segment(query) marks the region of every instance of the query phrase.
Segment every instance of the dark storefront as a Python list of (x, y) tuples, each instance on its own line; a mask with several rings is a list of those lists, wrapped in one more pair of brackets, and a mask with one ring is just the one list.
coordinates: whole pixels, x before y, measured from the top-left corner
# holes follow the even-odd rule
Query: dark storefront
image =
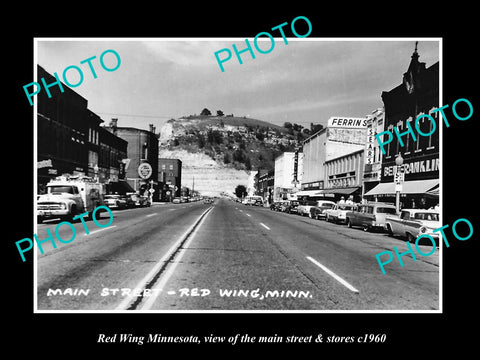
[[(78, 175), (85, 175), (96, 179), (101, 183), (114, 187), (118, 190), (122, 189), (120, 193), (125, 193), (124, 180), (124, 167), (122, 161), (126, 156), (127, 142), (104, 130), (99, 125), (104, 122), (100, 117), (88, 109), (88, 101), (63, 83), (64, 92), (61, 92), (58, 86), (51, 86), (50, 91), (52, 96), (50, 99), (43, 90), (37, 96), (37, 194), (45, 193), (47, 183), (52, 179), (63, 174)], [(40, 66), (37, 66), (38, 78), (44, 78), (47, 84), (52, 84), (56, 81), (55, 77)]]
[[(403, 83), (391, 90), (382, 93), (385, 110), (385, 124), (384, 129), (394, 133), (395, 127), (399, 134), (406, 133), (401, 138), (403, 146), (395, 135), (390, 143), (385, 146), (385, 153), (382, 157), (381, 174), (381, 182), (371, 190), (364, 193), (366, 198), (380, 201), (395, 202), (395, 188), (394, 177), (397, 170), (395, 159), (399, 155), (403, 158), (404, 180), (400, 197), (401, 207), (429, 208), (439, 204), (439, 169), (440, 165), (439, 128), (442, 122), (438, 113), (433, 111), (439, 107), (439, 66), (438, 62), (427, 68), (424, 63), (418, 61), (419, 56), (415, 48), (408, 71), (403, 75)], [(419, 130), (425, 134), (432, 133), (428, 136), (420, 136), (415, 129), (415, 120), (422, 114), (429, 114), (434, 118), (437, 125), (436, 131), (432, 131), (433, 127), (432, 122), (423, 117), (418, 123)], [(407, 133), (407, 121), (416, 135), (415, 140), (411, 133)]]

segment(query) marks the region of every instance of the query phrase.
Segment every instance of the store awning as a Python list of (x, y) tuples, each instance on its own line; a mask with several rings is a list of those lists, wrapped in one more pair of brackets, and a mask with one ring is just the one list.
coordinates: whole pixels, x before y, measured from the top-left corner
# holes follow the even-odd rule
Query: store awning
[(303, 190), (293, 194), (297, 196), (321, 196), (322, 194), (321, 190)]
[(360, 189), (360, 187), (350, 187), (348, 188), (336, 188), (326, 189), (322, 191), (325, 193), (336, 194), (349, 195)]
[[(401, 194), (424, 194), (430, 191), (439, 186), (439, 179), (431, 179), (429, 180), (421, 180), (407, 181), (403, 182)], [(388, 183), (381, 183), (363, 195), (365, 196), (380, 195), (395, 195), (395, 182), (390, 182)]]
[(110, 190), (115, 193), (116, 192), (120, 194), (124, 194), (128, 192), (135, 192), (135, 190), (125, 181), (119, 181), (117, 182), (111, 182), (109, 183), (110, 187)]

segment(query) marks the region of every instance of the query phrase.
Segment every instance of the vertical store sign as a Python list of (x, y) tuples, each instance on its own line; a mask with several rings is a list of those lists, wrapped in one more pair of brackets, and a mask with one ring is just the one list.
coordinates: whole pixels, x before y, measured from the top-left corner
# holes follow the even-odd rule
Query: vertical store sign
[(374, 156), (374, 149), (373, 147), (375, 139), (371, 120), (369, 120), (369, 122), (367, 126), (367, 134), (365, 146), (365, 164), (369, 164), (371, 165), (373, 164)]
[(298, 182), (298, 150), (296, 150), (294, 154), (294, 165), (293, 182), (291, 183), (294, 183), (296, 187), (296, 185)]

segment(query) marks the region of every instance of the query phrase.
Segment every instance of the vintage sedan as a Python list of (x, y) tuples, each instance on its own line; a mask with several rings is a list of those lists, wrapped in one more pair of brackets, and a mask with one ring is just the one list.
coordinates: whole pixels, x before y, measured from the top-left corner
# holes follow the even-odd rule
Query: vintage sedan
[(281, 210), (280, 209), (280, 207), (282, 203), (280, 202), (272, 202), (274, 203), (270, 204), (270, 210), (277, 211)]
[(360, 204), (353, 210), (346, 213), (346, 222), (348, 227), (359, 226), (365, 231), (376, 230), (374, 229), (382, 230), (386, 230), (386, 216), (397, 216), (396, 208), (394, 204), (379, 202), (372, 202), (368, 203)]
[(136, 193), (130, 193), (129, 196), (133, 205), (133, 206), (137, 207), (150, 206), (149, 200), (148, 197), (140, 195)]
[(122, 196), (117, 194), (113, 194), (111, 195), (104, 195), (104, 202), (107, 207), (113, 209), (122, 209), (127, 207), (127, 202), (124, 196)]
[(325, 210), (325, 217), (326, 221), (330, 222), (331, 221), (337, 223), (345, 223), (346, 221), (346, 213), (355, 209), (356, 205), (354, 204), (335, 204), (332, 208)]
[(333, 201), (327, 200), (319, 200), (316, 206), (312, 206), (310, 209), (310, 215), (309, 213), (310, 218), (313, 218), (318, 220), (322, 219), (326, 217), (325, 211), (332, 208), (335, 204)]
[(402, 209), (399, 217), (397, 216), (386, 216), (385, 220), (387, 231), (391, 236), (396, 236), (405, 237), (410, 242), (414, 242), (418, 236), (425, 234), (431, 235), (430, 236), (438, 241), (439, 236), (439, 232), (433, 234), (433, 230), (441, 227), (439, 219), (439, 213), (435, 211), (422, 209)]

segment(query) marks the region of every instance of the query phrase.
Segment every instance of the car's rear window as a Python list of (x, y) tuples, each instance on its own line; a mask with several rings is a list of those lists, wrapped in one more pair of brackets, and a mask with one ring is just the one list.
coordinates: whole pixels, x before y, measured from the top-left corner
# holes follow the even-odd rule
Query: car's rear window
[(323, 207), (327, 208), (331, 208), (335, 205), (334, 204), (330, 203), (320, 203), (320, 206)]
[(396, 210), (395, 208), (387, 207), (377, 207), (377, 213), (394, 214), (396, 214)]
[(414, 216), (414, 218), (420, 220), (439, 221), (439, 214), (435, 213), (416, 213)]

